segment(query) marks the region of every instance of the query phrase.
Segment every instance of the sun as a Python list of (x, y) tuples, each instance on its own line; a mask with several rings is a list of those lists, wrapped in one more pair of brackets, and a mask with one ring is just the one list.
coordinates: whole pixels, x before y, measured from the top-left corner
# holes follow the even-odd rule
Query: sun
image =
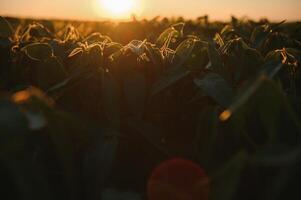
[(124, 14), (130, 12), (134, 7), (134, 0), (101, 0), (101, 4), (103, 5), (105, 9), (113, 13), (118, 15), (120, 14)]
[(136, 14), (139, 10), (139, 3), (138, 1), (140, 0), (98, 0), (98, 4), (101, 10), (103, 16), (104, 15), (110, 18), (128, 18), (132, 15), (130, 14)]
[(94, 4), (92, 4), (93, 8), (94, 11), (97, 16), (103, 19), (107, 19), (126, 20), (130, 19), (133, 14), (137, 17), (143, 16), (145, 4), (145, 0), (93, 0)]

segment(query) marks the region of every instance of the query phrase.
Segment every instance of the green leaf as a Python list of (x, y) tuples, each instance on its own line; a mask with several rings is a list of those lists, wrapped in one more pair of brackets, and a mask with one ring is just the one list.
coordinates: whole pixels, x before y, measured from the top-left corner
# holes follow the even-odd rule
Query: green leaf
[(231, 103), (234, 96), (234, 92), (232, 88), (226, 80), (218, 74), (212, 73), (208, 73), (204, 78), (200, 79), (195, 79), (194, 82), (198, 87), (200, 87), (202, 91), (213, 99), (219, 104), (224, 107), (228, 107)]
[[(50, 200), (54, 198), (54, 193), (51, 192), (50, 184), (47, 182), (48, 178), (44, 170), (41, 165), (33, 161), (33, 155), (25, 148), (19, 148), (24, 151), (18, 155), (14, 156), (10, 155), (10, 157), (4, 159), (0, 159), (2, 167), (9, 170), (2, 172), (8, 174), (10, 178), (8, 181), (13, 184), (14, 188), (13, 189), (17, 191), (17, 195), (22, 197), (22, 199), (29, 199), (36, 200), (41, 199)], [(9, 188), (10, 190), (11, 192), (13, 188)], [(10, 194), (11, 196), (15, 196), (14, 194)]]
[[(295, 130), (295, 132), (300, 131), (300, 124), (294, 113), (291, 109), (281, 88), (273, 81), (264, 76), (260, 76), (254, 81), (249, 82), (246, 87), (242, 89), (242, 91), (235, 99), (232, 105), (225, 111), (220, 115), (220, 119), (224, 121), (228, 120), (231, 116), (235, 117), (240, 116), (240, 118), (248, 119), (252, 116), (257, 118), (257, 126), (261, 127), (260, 131), (262, 131), (264, 135), (265, 143), (271, 143), (278, 142), (283, 137), (281, 132), (278, 130), (279, 126), (278, 122), (280, 121), (281, 117), (288, 118), (292, 125), (288, 128)], [(290, 131), (286, 134), (294, 134), (290, 132)]]
[(89, 62), (91, 67), (96, 67), (94, 68), (100, 67), (102, 66), (104, 62), (103, 47), (100, 45), (96, 43), (97, 44), (94, 44), (90, 45), (87, 49), (89, 56)]
[[(96, 199), (100, 197), (102, 192), (100, 187), (103, 187), (107, 180), (110, 175), (118, 146), (118, 141), (115, 137), (111, 137), (107, 138), (103, 136), (97, 138), (95, 142), (94, 148), (92, 148), (87, 152), (85, 154), (83, 164), (83, 173), (85, 180), (87, 199)], [(108, 132), (108, 137), (110, 134)]]
[(209, 43), (208, 48), (208, 52), (210, 63), (210, 69), (214, 71), (215, 72), (222, 73), (224, 69), (222, 68), (224, 68), (224, 64), (218, 51), (215, 47), (213, 43)]
[(213, 155), (215, 150), (218, 137), (218, 130), (219, 124), (218, 115), (218, 111), (217, 107), (207, 106), (202, 112), (199, 117), (196, 139), (197, 143), (197, 149), (199, 153), (199, 160), (204, 166), (205, 167), (210, 167), (210, 165), (214, 157)]
[(224, 70), (223, 74), (230, 74), (229, 79), (230, 81), (231, 79), (234, 84), (238, 84), (253, 76), (257, 74), (261, 67), (263, 63), (263, 59), (260, 53), (255, 49), (251, 48), (246, 44), (242, 38), (238, 38), (230, 40), (220, 49), (224, 60), (225, 60), (225, 64), (226, 68)]
[(64, 37), (63, 41), (66, 42), (75, 42), (81, 39), (81, 37), (78, 31), (74, 26), (70, 25), (68, 25), (65, 30)]
[(113, 42), (109, 43), (108, 42), (105, 46), (103, 52), (104, 50), (104, 56), (105, 58), (109, 58), (112, 54), (118, 51), (124, 47), (121, 44)]
[(7, 100), (2, 99), (0, 102), (0, 153), (0, 157), (10, 155), (15, 152), (19, 152), (25, 145), (25, 139), (29, 131), (28, 123), (26, 118), (25, 116), (21, 111), (19, 107), (12, 102)]
[(56, 57), (51, 57), (48, 59), (44, 61), (46, 62), (41, 63), (36, 67), (35, 72), (35, 79), (38, 86), (45, 90), (49, 89), (55, 85), (61, 82), (67, 78), (67, 73), (64, 68), (63, 66)]
[(277, 126), (274, 124), (277, 124), (279, 117), (281, 114), (281, 108), (283, 105), (282, 91), (278, 89), (276, 84), (272, 81), (268, 81), (264, 84), (263, 84), (259, 90), (256, 95), (259, 99), (256, 107), (257, 111), (258, 109), (259, 119), (263, 125), (263, 127), (268, 135), (270, 140), (275, 140), (277, 135)]
[(245, 105), (258, 90), (261, 86), (265, 80), (266, 78), (263, 74), (262, 76), (256, 77), (256, 79), (249, 82), (242, 92), (238, 94), (235, 98), (233, 102), (229, 107), (228, 109), (223, 112), (220, 116), (221, 121), (226, 121), (236, 112)]
[(131, 41), (128, 45), (126, 45), (124, 49), (125, 51), (130, 50), (130, 51), (138, 56), (140, 56), (145, 53), (145, 48), (146, 40), (142, 41), (136, 40)]
[(5, 48), (8, 49), (11, 45), (12, 43), (10, 39), (8, 38), (0, 38), (0, 46), (1, 48)]
[[(78, 48), (76, 51), (75, 49), (73, 53), (77, 53), (68, 59), (70, 59), (70, 64), (68, 67), (68, 71), (71, 73), (75, 73), (78, 71), (84, 71), (91, 70), (91, 68), (90, 67), (93, 60), (90, 59), (90, 56), (88, 51), (86, 50), (88, 49), (83, 49), (82, 51)], [(96, 55), (97, 57), (97, 54)]]
[(155, 67), (158, 68), (162, 67), (164, 62), (164, 58), (162, 53), (159, 48), (158, 48), (154, 45), (153, 45), (150, 43), (146, 43), (145, 46), (145, 48), (147, 52), (147, 54), (150, 58), (152, 62), (153, 64), (154, 62)]
[(111, 38), (107, 36), (105, 36), (100, 33), (92, 33), (92, 34), (87, 37), (87, 38), (83, 40), (83, 43), (87, 42), (89, 46), (91, 44), (100, 42), (100, 43), (105, 42), (109, 43), (112, 42)]
[(127, 104), (128, 108), (130, 111), (130, 113), (137, 117), (142, 117), (143, 114), (145, 109), (146, 95), (146, 80), (144, 75), (140, 73), (133, 70), (124, 70), (123, 75), (123, 90)]
[(296, 163), (299, 159), (301, 156), (301, 151), (300, 147), (295, 147), (279, 144), (277, 145), (270, 145), (262, 149), (262, 150), (255, 154), (254, 158), (254, 162), (259, 165), (275, 167), (276, 166), (285, 166)]
[(45, 43), (32, 43), (34, 44), (30, 44), (22, 48), (22, 52), (23, 50), (25, 53), (30, 59), (38, 61), (44, 61), (54, 56), (52, 47), (49, 44)]
[(247, 163), (247, 154), (244, 152), (240, 152), (235, 155), (223, 166), (218, 171), (213, 174), (211, 174), (212, 179), (211, 184), (211, 191), (209, 196), (209, 200), (231, 200), (234, 198), (238, 188), (241, 175), (242, 172)]
[(41, 24), (37, 23), (31, 23), (33, 24), (29, 24), (22, 35), (20, 39), (23, 43), (24, 42), (40, 41), (47, 38), (48, 39), (53, 39), (53, 36), (48, 29)]
[(180, 35), (180, 37), (183, 37), (184, 33), (183, 34), (185, 23), (181, 22), (173, 25), (172, 26)]
[(114, 130), (119, 130), (121, 121), (120, 122), (121, 115), (120, 98), (120, 94), (119, 92), (117, 83), (113, 78), (111, 74), (106, 72), (107, 73), (103, 73), (102, 82), (102, 95), (103, 105), (105, 112), (106, 115), (109, 122), (109, 127)]
[(170, 42), (174, 42), (172, 40), (183, 37), (183, 31), (185, 24), (183, 23), (179, 23), (174, 25), (173, 25), (169, 28), (164, 31), (158, 38), (156, 42), (157, 47), (162, 48), (160, 47), (164, 47), (162, 46), (168, 47)]
[(192, 70), (201, 70), (205, 68), (209, 61), (207, 47), (207, 43), (200, 41), (199, 38), (194, 37), (190, 37), (182, 42), (177, 48), (175, 51), (175, 54), (173, 60), (173, 64), (177, 65), (183, 65), (188, 68)]
[(272, 27), (270, 25), (266, 24), (265, 25), (257, 26), (253, 31), (250, 40), (252, 42), (252, 46), (257, 49), (260, 49), (263, 45), (265, 41), (269, 36), (272, 31)]
[(4, 18), (0, 16), (0, 37), (7, 38), (11, 37), (13, 34), (13, 29), (9, 22)]
[[(256, 78), (249, 81), (246, 85), (241, 91), (241, 92), (237, 94), (229, 108), (220, 115), (220, 120), (224, 121), (228, 120), (231, 116), (233, 113), (237, 112), (249, 102), (251, 101), (251, 100), (255, 95), (260, 98), (263, 98), (263, 96), (258, 96), (257, 94), (260, 89), (266, 84), (274, 84), (269, 79), (267, 75), (260, 73)], [(267, 91), (270, 92), (275, 92), (275, 88), (274, 87), (273, 91)], [(265, 95), (269, 95), (270, 94), (264, 93)], [(269, 97), (266, 98), (269, 99)]]
[(155, 126), (151, 123), (141, 119), (137, 118), (128, 118), (127, 120), (126, 118), (126, 123), (132, 132), (141, 134), (146, 141), (166, 156), (177, 155), (176, 151), (178, 149), (174, 150), (170, 149), (163, 144), (162, 143), (162, 136), (165, 134), (159, 128)]
[(223, 47), (225, 44), (224, 40), (223, 39), (220, 34), (217, 33), (215, 36), (214, 40), (216, 41), (219, 46), (219, 47)]
[(235, 30), (232, 25), (227, 25), (221, 30), (220, 34), (222, 35), (220, 35), (223, 39), (227, 39), (229, 37), (233, 34), (235, 34)]
[[(1, 100), (0, 103), (0, 123), (1, 135), (6, 133), (9, 134), (15, 134), (21, 131), (26, 130), (27, 127), (28, 129), (26, 118), (17, 107), (17, 106), (13, 104), (13, 103), (6, 100)], [(2, 137), (1, 142), (4, 141)]]
[(168, 88), (179, 81), (186, 77), (190, 74), (190, 71), (186, 68), (182, 66), (177, 66), (179, 67), (172, 67), (167, 71), (165, 73), (157, 82), (156, 81), (152, 87), (151, 95), (153, 96), (159, 93)]
[(195, 45), (198, 40), (195, 38), (189, 38), (185, 40), (177, 47), (177, 49), (175, 51), (175, 57), (173, 63), (177, 65), (183, 65), (188, 59), (191, 55), (194, 49)]
[(79, 47), (77, 48), (76, 48), (73, 50), (72, 51), (68, 56), (68, 58), (72, 58), (78, 56), (78, 55), (82, 55), (84, 51), (83, 48)]
[[(49, 139), (52, 145), (52, 149), (49, 149), (55, 154), (55, 160), (60, 163), (61, 181), (65, 188), (64, 192), (69, 198), (77, 200), (79, 193), (79, 177), (76, 164), (76, 147), (73, 141), (80, 141), (83, 143), (88, 138), (78, 137), (85, 132), (85, 136), (88, 137), (89, 135), (89, 131), (88, 126), (83, 125), (83, 122), (65, 113), (54, 111), (56, 110), (50, 110), (47, 112), (43, 111), (47, 114), (48, 124), (47, 131), (45, 132), (49, 134)], [(79, 143), (77, 145), (81, 146)]]
[[(14, 103), (5, 101), (0, 103), (0, 127), (1, 131), (0, 136), (0, 140), (5, 143), (0, 145), (0, 161), (3, 168), (7, 169), (6, 173), (8, 173), (11, 179), (8, 181), (11, 181), (18, 192), (24, 199), (53, 199), (53, 193), (50, 192), (49, 182), (41, 163), (37, 161), (37, 155), (38, 151), (36, 147), (42, 145), (38, 142), (32, 143), (32, 139), (38, 138), (29, 130), (36, 130), (31, 128), (33, 121), (28, 117), (28, 113), (35, 115), (41, 111), (40, 108), (47, 104), (44, 100), (43, 93), (37, 89), (29, 88), (29, 89), (15, 93), (11, 98)], [(2, 115), (6, 115), (4, 119)], [(5, 107), (2, 107), (3, 103)]]
[(75, 81), (79, 80), (89, 72), (91, 71), (88, 68), (84, 67), (80, 67), (70, 73), (68, 77), (67, 77), (63, 80), (60, 82), (56, 84), (51, 86), (52, 87), (47, 90), (47, 93), (52, 93), (60, 90), (65, 89), (68, 87), (72, 87), (72, 83), (77, 82)]

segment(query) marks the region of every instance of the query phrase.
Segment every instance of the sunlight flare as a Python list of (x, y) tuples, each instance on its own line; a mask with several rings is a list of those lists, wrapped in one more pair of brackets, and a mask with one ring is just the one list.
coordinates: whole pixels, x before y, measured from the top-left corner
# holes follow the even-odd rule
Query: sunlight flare
[(108, 18), (122, 19), (126, 19), (130, 18), (132, 14), (139, 15), (141, 11), (142, 5), (141, 7), (141, 2), (138, 0), (97, 0), (98, 5), (98, 9), (101, 14), (102, 15)]
[(113, 13), (118, 15), (121, 14), (127, 13), (131, 11), (133, 9), (134, 5), (134, 0), (101, 0), (101, 4), (103, 5), (105, 9)]

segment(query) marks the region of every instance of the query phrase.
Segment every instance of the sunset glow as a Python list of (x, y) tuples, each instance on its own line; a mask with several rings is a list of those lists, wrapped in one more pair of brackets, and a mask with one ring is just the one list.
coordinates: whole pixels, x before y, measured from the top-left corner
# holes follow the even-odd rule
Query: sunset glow
[(145, 18), (150, 19), (159, 15), (165, 17), (175, 17), (182, 16), (186, 18), (196, 18), (208, 14), (211, 20), (229, 20), (232, 14), (238, 17), (247, 16), (253, 19), (258, 19), (266, 17), (272, 20), (280, 21), (285, 19), (289, 20), (301, 20), (301, 14), (300, 10), (301, 4), (301, 0), (268, 0), (264, 1), (258, 0), (249, 1), (241, 0), (187, 0), (183, 1), (165, 0), (50, 0), (15, 0), (5, 1), (0, 2), (0, 15), (5, 16), (11, 16), (54, 19), (52, 18), (67, 19), (97, 20), (108, 19), (120, 19), (125, 20), (129, 19), (133, 13), (140, 19)]
[(105, 9), (106, 9), (111, 12), (118, 15), (121, 14), (127, 13), (132, 10), (134, 5), (134, 1), (132, 0), (101, 0), (101, 5), (103, 5)]
[(136, 0), (98, 0), (98, 4), (99, 14), (101, 15), (105, 15), (105, 17), (110, 18), (120, 19), (124, 19), (131, 18), (129, 17), (133, 14), (137, 15), (141, 9), (140, 1)]

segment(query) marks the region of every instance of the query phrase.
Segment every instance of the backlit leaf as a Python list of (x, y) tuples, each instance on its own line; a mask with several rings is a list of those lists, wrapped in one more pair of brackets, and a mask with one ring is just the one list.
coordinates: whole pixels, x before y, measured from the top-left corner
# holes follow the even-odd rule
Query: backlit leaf
[(53, 51), (50, 45), (46, 43), (34, 43), (26, 46), (22, 49), (28, 57), (34, 60), (39, 61), (44, 61), (47, 59), (48, 59), (53, 56)]

